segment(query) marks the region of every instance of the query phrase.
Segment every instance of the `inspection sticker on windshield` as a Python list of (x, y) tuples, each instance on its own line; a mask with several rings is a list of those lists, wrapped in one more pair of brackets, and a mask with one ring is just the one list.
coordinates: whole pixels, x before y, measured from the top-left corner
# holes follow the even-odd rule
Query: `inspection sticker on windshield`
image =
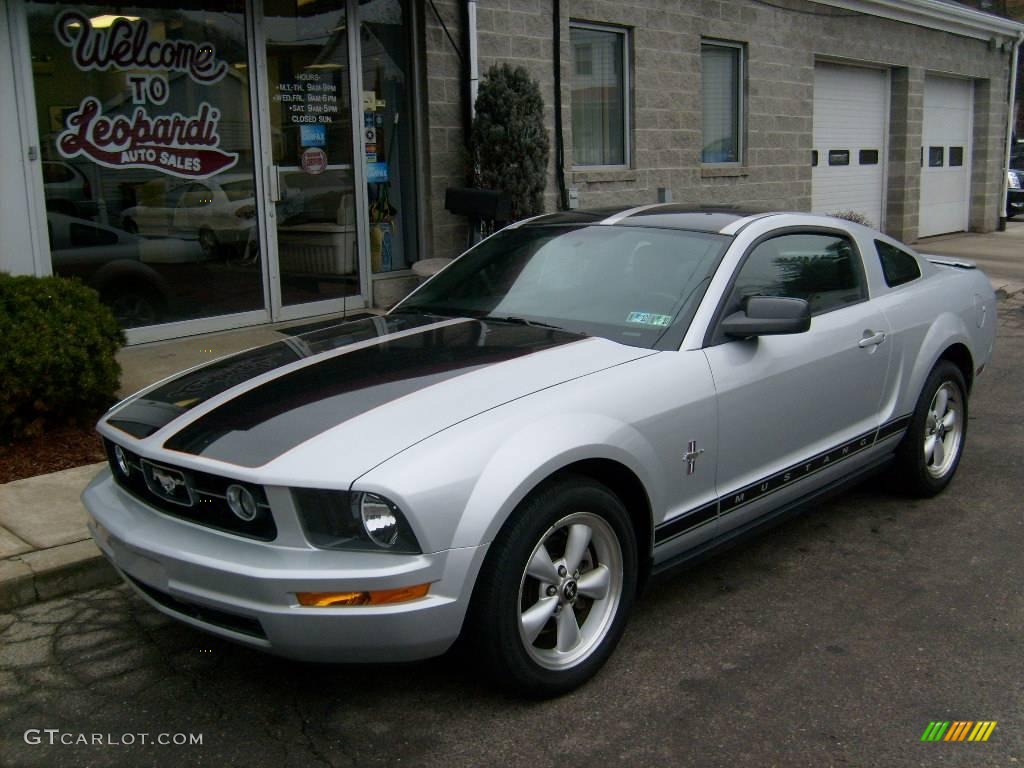
[(667, 327), (671, 321), (671, 316), (660, 314), (641, 312), (630, 312), (626, 318), (626, 322), (630, 323), (646, 325), (658, 327)]

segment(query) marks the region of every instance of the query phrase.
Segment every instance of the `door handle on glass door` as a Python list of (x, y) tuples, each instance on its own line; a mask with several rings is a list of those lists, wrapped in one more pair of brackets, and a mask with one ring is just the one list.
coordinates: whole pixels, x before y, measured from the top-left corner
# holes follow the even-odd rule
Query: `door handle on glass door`
[(883, 332), (878, 332), (866, 331), (864, 336), (858, 343), (859, 348), (866, 348), (879, 345), (886, 339), (886, 334)]

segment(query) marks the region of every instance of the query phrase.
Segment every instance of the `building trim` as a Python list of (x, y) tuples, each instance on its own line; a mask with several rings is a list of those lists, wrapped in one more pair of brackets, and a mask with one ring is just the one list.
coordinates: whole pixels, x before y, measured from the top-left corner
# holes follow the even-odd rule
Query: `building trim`
[(1014, 39), (1024, 32), (1024, 24), (941, 0), (813, 0), (817, 3), (885, 18), (982, 40), (990, 40), (996, 35)]

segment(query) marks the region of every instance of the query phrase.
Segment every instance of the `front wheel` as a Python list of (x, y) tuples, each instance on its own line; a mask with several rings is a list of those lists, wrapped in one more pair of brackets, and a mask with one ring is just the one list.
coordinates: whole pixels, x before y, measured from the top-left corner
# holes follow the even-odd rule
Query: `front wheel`
[(607, 488), (587, 478), (567, 478), (540, 489), (520, 505), (491, 546), (474, 594), (469, 628), (484, 666), (500, 684), (518, 693), (538, 697), (556, 696), (574, 689), (594, 675), (612, 653), (622, 634), (635, 596), (637, 563), (636, 539), (632, 523), (620, 500)]
[(944, 489), (952, 479), (960, 462), (966, 438), (968, 411), (966, 388), (963, 376), (958, 367), (946, 360), (941, 360), (932, 370), (920, 395), (908, 429), (898, 449), (894, 478), (900, 487), (913, 495), (927, 497), (936, 495)]
[(199, 230), (198, 237), (198, 242), (201, 250), (205, 258), (209, 260), (216, 257), (220, 249), (220, 244), (218, 238), (212, 230), (205, 227)]

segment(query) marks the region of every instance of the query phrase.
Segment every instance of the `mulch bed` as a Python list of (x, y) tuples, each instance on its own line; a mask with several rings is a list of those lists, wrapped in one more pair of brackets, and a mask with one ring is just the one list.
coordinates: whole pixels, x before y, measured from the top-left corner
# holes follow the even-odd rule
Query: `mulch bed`
[(68, 426), (47, 429), (42, 435), (8, 445), (0, 444), (0, 484), (15, 480), (97, 462), (104, 461), (106, 457), (99, 437), (91, 425), (86, 427)]

